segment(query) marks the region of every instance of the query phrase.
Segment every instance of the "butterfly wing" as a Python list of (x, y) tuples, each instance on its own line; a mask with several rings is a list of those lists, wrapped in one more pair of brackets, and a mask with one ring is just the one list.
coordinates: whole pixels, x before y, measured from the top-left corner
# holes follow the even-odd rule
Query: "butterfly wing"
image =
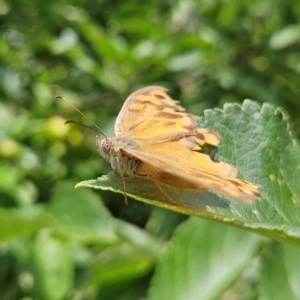
[(132, 139), (151, 140), (159, 143), (173, 140), (177, 140), (183, 137), (193, 137), (194, 141), (195, 150), (201, 150), (206, 143), (217, 147), (220, 141), (220, 137), (218, 133), (204, 129), (200, 129), (196, 128), (196, 121), (191, 114), (186, 113), (184, 108), (176, 101), (169, 97), (166, 93), (167, 89), (159, 86), (150, 86), (138, 90), (131, 94), (126, 100), (116, 120), (114, 131), (116, 137), (121, 136), (131, 137)]
[(180, 151), (170, 151), (169, 146), (176, 147), (176, 145), (165, 145), (155, 150), (155, 156), (150, 149), (143, 149), (143, 151), (128, 149), (122, 149), (123, 153), (128, 156), (140, 160), (141, 164), (137, 174), (151, 178), (155, 177), (156, 181), (184, 189), (205, 190), (212, 190), (234, 198), (249, 204), (253, 203), (257, 198), (259, 194), (259, 186), (237, 178), (231, 177), (231, 166), (225, 163), (219, 162), (215, 162), (207, 155), (199, 152), (187, 154), (183, 157), (178, 158), (178, 154), (184, 152), (184, 148)]
[(186, 113), (184, 108), (166, 94), (166, 89), (158, 86), (151, 86), (136, 91), (127, 98), (120, 112), (115, 124), (115, 139), (122, 142), (125, 138), (134, 141), (136, 147), (127, 147), (118, 142), (120, 150), (124, 156), (134, 158), (141, 162), (137, 174), (147, 176), (156, 181), (182, 188), (201, 190), (207, 189), (216, 191), (248, 203), (252, 203), (259, 193), (259, 187), (246, 181), (236, 178), (237, 170), (228, 164), (215, 161), (203, 152), (206, 145), (218, 146), (220, 138), (218, 133), (204, 129), (196, 128), (196, 121), (191, 114)]

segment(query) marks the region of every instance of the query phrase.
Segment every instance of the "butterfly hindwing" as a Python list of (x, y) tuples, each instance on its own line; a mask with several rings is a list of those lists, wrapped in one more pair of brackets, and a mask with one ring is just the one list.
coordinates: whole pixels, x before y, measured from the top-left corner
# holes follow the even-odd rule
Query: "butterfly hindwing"
[[(243, 180), (226, 175), (226, 169), (222, 170), (219, 165), (219, 163), (213, 163), (207, 155), (199, 153), (198, 155), (201, 156), (202, 162), (202, 167), (197, 166), (192, 162), (188, 160), (178, 162), (178, 159), (168, 155), (167, 157), (161, 153), (156, 153), (155, 157), (150, 153), (143, 151), (144, 152), (129, 149), (129, 150), (122, 149), (122, 152), (141, 161), (141, 165), (138, 171), (140, 175), (144, 176), (148, 175), (150, 179), (154, 177), (159, 182), (184, 189), (203, 190), (207, 189), (218, 192), (250, 204), (255, 201), (259, 193), (257, 186)], [(230, 165), (223, 163), (222, 167), (230, 168)]]

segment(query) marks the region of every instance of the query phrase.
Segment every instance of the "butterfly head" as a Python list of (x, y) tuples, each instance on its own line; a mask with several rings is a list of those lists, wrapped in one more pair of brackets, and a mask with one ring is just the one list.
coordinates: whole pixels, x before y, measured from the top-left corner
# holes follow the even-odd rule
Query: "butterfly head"
[(96, 147), (99, 154), (104, 158), (109, 161), (114, 151), (114, 146), (113, 142), (110, 138), (106, 138), (106, 137), (100, 140), (98, 136), (96, 136)]

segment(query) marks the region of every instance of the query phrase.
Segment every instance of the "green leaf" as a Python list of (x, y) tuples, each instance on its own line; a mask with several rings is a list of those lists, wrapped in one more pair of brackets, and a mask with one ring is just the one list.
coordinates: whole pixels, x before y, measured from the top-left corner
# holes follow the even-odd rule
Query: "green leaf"
[(146, 252), (131, 245), (126, 243), (114, 246), (102, 251), (94, 261), (92, 262), (91, 267), (93, 277), (96, 284), (101, 286), (129, 280), (135, 278), (139, 278), (143, 276), (149, 272), (153, 266), (155, 262), (155, 257)]
[(257, 250), (260, 240), (258, 236), (250, 233), (246, 233), (240, 230), (219, 224), (198, 219), (192, 218), (180, 226), (176, 231), (174, 235), (173, 240), (160, 260), (149, 291), (148, 300), (172, 299), (177, 300), (214, 299), (218, 299), (221, 294), (232, 285), (239, 276), (246, 265), (251, 259)]
[(61, 241), (48, 236), (47, 232), (41, 232), (34, 242), (33, 256), (35, 273), (34, 273), (37, 284), (37, 291), (40, 299), (51, 300), (57, 300), (64, 299), (69, 289), (70, 289), (73, 276), (73, 267), (70, 254), (67, 245)]
[(160, 250), (161, 246), (161, 244), (155, 237), (144, 230), (142, 230), (138, 227), (126, 222), (120, 220), (116, 220), (116, 227), (118, 235), (126, 242), (127, 242), (131, 245), (135, 245), (134, 246), (143, 250), (143, 252), (147, 252), (150, 256), (156, 257)]
[[(239, 177), (261, 185), (261, 198), (252, 205), (247, 205), (235, 200), (231, 200), (227, 197), (217, 195), (207, 191), (202, 193), (193, 191), (182, 190), (167, 186), (162, 186), (166, 193), (179, 204), (173, 206), (156, 187), (154, 183), (149, 180), (137, 178), (125, 178), (127, 194), (137, 199), (148, 203), (170, 208), (176, 211), (189, 214), (196, 214), (203, 217), (217, 220), (256, 232), (277, 239), (298, 245), (300, 244), (299, 216), (300, 212), (300, 188), (296, 181), (300, 176), (300, 168), (295, 167), (300, 157), (300, 147), (294, 143), (288, 130), (287, 117), (281, 110), (269, 104), (264, 104), (262, 108), (253, 101), (245, 100), (242, 106), (235, 104), (226, 104), (223, 111), (217, 109), (205, 111), (205, 119), (198, 119), (199, 127), (209, 128), (219, 133), (223, 137), (216, 159), (230, 163), (239, 170)], [(119, 192), (123, 192), (122, 183), (118, 174), (112, 173), (107, 176), (93, 180), (80, 182), (76, 187), (83, 186)]]
[(237, 167), (240, 176), (250, 181), (261, 185), (261, 197), (254, 205), (248, 206), (235, 201), (230, 202), (230, 209), (216, 208), (210, 208), (213, 213), (230, 215), (236, 220), (246, 220), (244, 226), (250, 230), (281, 240), (294, 244), (300, 245), (299, 236), (300, 191), (295, 178), (300, 175), (299, 164), (300, 148), (293, 140), (288, 128), (287, 116), (282, 110), (266, 103), (261, 107), (249, 100), (245, 100), (242, 106), (230, 104), (225, 105), (223, 112), (216, 110), (206, 112), (206, 125), (219, 133), (227, 140), (222, 143), (218, 159), (224, 160)]
[[(113, 299), (112, 295), (116, 294), (114, 297), (120, 296), (120, 290), (124, 296), (125, 291), (128, 292), (129, 285), (134, 291), (137, 284), (141, 289), (141, 285), (135, 281), (149, 274), (157, 260), (161, 252), (162, 244), (145, 230), (123, 221), (116, 220), (116, 226), (120, 239), (119, 244), (113, 245), (102, 250), (90, 263), (91, 272), (93, 280), (92, 284), (97, 285), (99, 292), (99, 297), (105, 299)], [(126, 289), (122, 292), (122, 286)], [(132, 296), (128, 299), (137, 298)], [(142, 289), (146, 289), (145, 285)]]
[(261, 299), (270, 300), (274, 300), (287, 299), (294, 300), (300, 299), (299, 276), (300, 262), (299, 260), (300, 250), (295, 247), (276, 242), (271, 242), (268, 246), (261, 261), (262, 266), (258, 289)]
[[(275, 239), (282, 240), (300, 246), (300, 230), (299, 226), (300, 204), (300, 188), (296, 181), (300, 176), (299, 162), (300, 148), (293, 140), (289, 131), (286, 114), (280, 109), (265, 103), (262, 108), (253, 101), (245, 100), (242, 106), (235, 104), (225, 104), (223, 111), (218, 109), (205, 111), (205, 119), (197, 118), (199, 127), (209, 128), (219, 133), (222, 137), (221, 145), (216, 155), (217, 159), (231, 164), (237, 168), (239, 177), (260, 185), (261, 189), (261, 197), (252, 205), (248, 205), (211, 192), (198, 192), (183, 190), (168, 186), (162, 185), (164, 190), (177, 205), (170, 203), (151, 181), (138, 178), (126, 178), (126, 191), (128, 195), (145, 202), (172, 209), (179, 212), (198, 215), (206, 218), (218, 220), (227, 223), (259, 233)], [(105, 177), (79, 183), (77, 187), (83, 186), (119, 192), (123, 192), (122, 183), (118, 174), (112, 173)]]
[(284, 28), (282, 28), (278, 31), (272, 34), (271, 39), (270, 37), (269, 43), (270, 47), (275, 50), (281, 50), (299, 42), (300, 38), (300, 24), (295, 24), (297, 25), (290, 25)]
[(55, 218), (41, 210), (39, 207), (28, 207), (30, 208), (14, 209), (10, 209), (0, 208), (0, 241), (15, 237), (20, 235), (31, 234), (39, 230), (39, 229), (51, 226), (55, 224)]
[(86, 190), (80, 190), (82, 191), (75, 190), (73, 185), (69, 183), (65, 183), (56, 189), (47, 208), (48, 212), (54, 215), (58, 221), (59, 225), (57, 229), (62, 233), (72, 239), (84, 242), (89, 242), (110, 244), (116, 241), (117, 237), (115, 233), (115, 225), (112, 217), (96, 195), (90, 191)]

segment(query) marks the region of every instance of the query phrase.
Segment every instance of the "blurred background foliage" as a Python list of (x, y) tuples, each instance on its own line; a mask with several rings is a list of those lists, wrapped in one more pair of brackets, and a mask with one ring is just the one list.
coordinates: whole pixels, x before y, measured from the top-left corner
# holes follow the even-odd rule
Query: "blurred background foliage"
[[(151, 84), (166, 86), (175, 99), (180, 99), (189, 112), (200, 116), (206, 108), (220, 107), (227, 102), (240, 102), (245, 98), (251, 98), (261, 103), (270, 102), (283, 107), (290, 113), (296, 136), (300, 133), (299, 77), (300, 69), (300, 2), (288, 0), (244, 1), (230, 0), (140, 1), (42, 0), (6, 1), (0, 0), (0, 192), (0, 299), (139, 299), (146, 296), (155, 264), (161, 252), (161, 248), (185, 216), (162, 210), (131, 200), (129, 207), (125, 207), (123, 197), (110, 192), (95, 192), (87, 190), (74, 190), (73, 186), (81, 180), (94, 178), (109, 171), (110, 167), (96, 152), (93, 132), (75, 125), (65, 126), (64, 121), (72, 119), (87, 123), (72, 108), (54, 97), (58, 94), (64, 95), (108, 134), (112, 134), (114, 121), (126, 96), (137, 88)], [(251, 288), (246, 299), (257, 299)], [(240, 287), (230, 292), (239, 297)]]

